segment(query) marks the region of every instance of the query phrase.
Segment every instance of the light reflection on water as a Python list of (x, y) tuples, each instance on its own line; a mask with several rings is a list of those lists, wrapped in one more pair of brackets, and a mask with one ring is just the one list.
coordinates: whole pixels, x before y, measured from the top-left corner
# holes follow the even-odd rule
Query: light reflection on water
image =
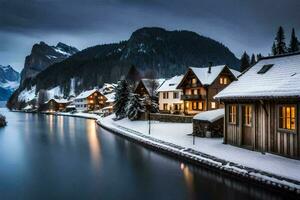
[(45, 200), (52, 199), (140, 199), (146, 200), (161, 199), (229, 199), (239, 199), (248, 200), (252, 199), (271, 200), (280, 200), (285, 198), (284, 194), (279, 194), (272, 191), (268, 191), (260, 187), (236, 180), (216, 172), (184, 163), (170, 157), (155, 152), (98, 128), (93, 120), (75, 118), (17, 113), (5, 113), (9, 122), (8, 126), (0, 130), (0, 199), (41, 199)]
[(92, 160), (91, 160), (93, 167), (97, 170), (99, 170), (100, 164), (101, 155), (100, 148), (100, 144), (99, 139), (97, 134), (95, 122), (91, 120), (87, 120), (86, 123), (86, 132), (88, 140), (90, 152)]

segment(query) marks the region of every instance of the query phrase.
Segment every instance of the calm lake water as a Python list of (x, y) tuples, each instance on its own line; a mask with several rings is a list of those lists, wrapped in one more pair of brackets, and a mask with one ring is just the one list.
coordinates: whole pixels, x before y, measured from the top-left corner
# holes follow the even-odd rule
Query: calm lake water
[(101, 199), (105, 200), (116, 199), (141, 199), (146, 200), (167, 199), (237, 199), (241, 200), (254, 199), (284, 199), (285, 195), (236, 180), (215, 172), (181, 162), (171, 157), (152, 151), (113, 134), (98, 127), (93, 120), (89, 120), (77, 118), (6, 112), (2, 108), (1, 112), (7, 116), (8, 126), (0, 130), (0, 199), (37, 199), (41, 200), (52, 199)]

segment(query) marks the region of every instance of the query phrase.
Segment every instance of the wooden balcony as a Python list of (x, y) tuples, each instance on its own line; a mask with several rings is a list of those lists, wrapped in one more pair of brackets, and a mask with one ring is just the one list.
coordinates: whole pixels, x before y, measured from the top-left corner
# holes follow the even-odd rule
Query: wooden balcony
[(181, 95), (181, 100), (187, 101), (190, 100), (204, 100), (205, 99), (205, 95)]

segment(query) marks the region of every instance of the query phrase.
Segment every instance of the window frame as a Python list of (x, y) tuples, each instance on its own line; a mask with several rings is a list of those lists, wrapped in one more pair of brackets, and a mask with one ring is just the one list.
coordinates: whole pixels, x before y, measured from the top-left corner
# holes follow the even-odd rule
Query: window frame
[[(248, 127), (252, 127), (253, 125), (253, 105), (249, 104), (246, 104), (242, 105), (242, 125)], [(250, 115), (246, 115), (246, 107), (252, 108), (251, 109), (249, 113), (249, 114)], [(245, 120), (247, 119), (247, 116), (250, 116), (249, 121), (251, 123), (244, 123), (249, 120)], [(245, 107), (245, 113), (243, 110)]]
[[(297, 126), (297, 104), (278, 104), (276, 108), (277, 110), (277, 127), (280, 132), (283, 132), (296, 134), (297, 132), (298, 127)], [(281, 121), (280, 113), (280, 109), (283, 107), (287, 107), (291, 108), (294, 107), (295, 109), (295, 115), (294, 119), (295, 129), (289, 129), (280, 127), (280, 119)], [(291, 125), (291, 121), (292, 117), (291, 114), (292, 113), (290, 109), (290, 123)], [(285, 118), (287, 118), (286, 116)]]
[(180, 92), (173, 92), (173, 99), (179, 99), (179, 95), (180, 97), (179, 93)]
[[(230, 104), (228, 107), (228, 123), (232, 125), (237, 125), (238, 109), (238, 105), (236, 104)], [(235, 113), (231, 113), (232, 110), (231, 107), (235, 107)], [(232, 121), (230, 120), (235, 119)]]

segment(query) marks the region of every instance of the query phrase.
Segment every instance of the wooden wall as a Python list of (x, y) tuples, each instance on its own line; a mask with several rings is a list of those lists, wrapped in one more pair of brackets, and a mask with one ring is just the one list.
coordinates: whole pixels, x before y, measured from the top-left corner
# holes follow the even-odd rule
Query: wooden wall
[[(299, 129), (300, 125), (300, 103), (294, 102), (274, 102), (270, 101), (268, 102), (250, 102), (236, 103), (237, 107), (237, 122), (235, 125), (229, 124), (228, 120), (229, 112), (229, 105), (235, 103), (225, 103), (224, 134), (224, 142), (230, 144), (238, 146), (242, 146), (242, 110), (241, 106), (244, 104), (252, 104), (252, 113), (253, 117), (252, 126), (253, 129), (252, 134), (253, 141), (251, 149), (253, 150), (273, 153), (293, 158), (300, 159), (300, 133)], [(278, 126), (279, 115), (278, 112), (278, 106), (281, 104), (289, 104), (291, 103), (296, 104), (297, 115), (296, 118), (296, 131), (294, 132), (279, 129)]]

